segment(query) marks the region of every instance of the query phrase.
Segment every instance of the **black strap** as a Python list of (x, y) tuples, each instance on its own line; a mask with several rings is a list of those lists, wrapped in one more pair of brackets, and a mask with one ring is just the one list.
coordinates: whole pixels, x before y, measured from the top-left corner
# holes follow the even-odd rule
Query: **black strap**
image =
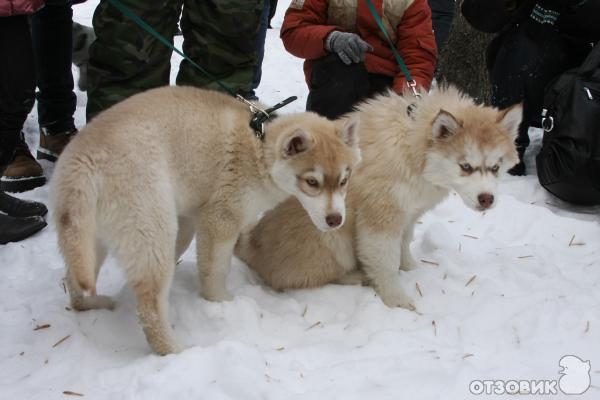
[(274, 116), (273, 112), (282, 107), (296, 100), (297, 100), (297, 96), (291, 96), (284, 100), (269, 108), (264, 110), (249, 102), (252, 113), (253, 111), (253, 116), (250, 122), (250, 127), (254, 130), (256, 137), (260, 139), (261, 141), (264, 140), (265, 134), (264, 124), (270, 119)]

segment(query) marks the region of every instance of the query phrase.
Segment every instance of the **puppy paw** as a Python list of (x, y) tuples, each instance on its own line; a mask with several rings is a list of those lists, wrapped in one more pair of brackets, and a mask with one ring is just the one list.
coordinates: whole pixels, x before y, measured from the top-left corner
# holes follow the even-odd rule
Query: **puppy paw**
[(233, 296), (225, 289), (223, 290), (217, 290), (219, 291), (211, 290), (207, 290), (202, 293), (202, 295), (205, 299), (210, 301), (217, 302), (231, 301), (233, 300)]
[(152, 342), (150, 343), (153, 350), (159, 355), (163, 356), (171, 354), (177, 354), (183, 351), (184, 347), (180, 346), (176, 341), (172, 340), (164, 342), (160, 341), (156, 342)]
[(408, 296), (400, 289), (397, 289), (393, 290), (377, 291), (382, 300), (385, 305), (391, 308), (396, 307), (404, 308), (413, 311), (416, 309), (412, 303), (412, 299)]
[(76, 297), (72, 299), (71, 303), (74, 309), (78, 311), (83, 311), (95, 309), (102, 309), (113, 310), (115, 305), (114, 301), (108, 296), (100, 295), (93, 295), (91, 296), (82, 296)]
[(417, 261), (413, 258), (411, 254), (408, 254), (404, 255), (404, 252), (401, 258), (400, 269), (404, 271), (409, 271), (417, 268)]

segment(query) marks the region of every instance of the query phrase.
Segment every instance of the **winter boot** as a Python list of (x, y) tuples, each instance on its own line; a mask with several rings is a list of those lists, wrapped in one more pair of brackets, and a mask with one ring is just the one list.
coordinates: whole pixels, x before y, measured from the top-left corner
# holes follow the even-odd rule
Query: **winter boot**
[(47, 225), (43, 218), (39, 217), (18, 218), (0, 213), (0, 244), (5, 244), (9, 242), (17, 242), (26, 238), (38, 232)]
[(66, 132), (54, 133), (50, 133), (47, 128), (41, 128), (40, 137), (40, 142), (37, 154), (37, 159), (40, 160), (44, 159), (53, 162), (55, 162), (73, 136), (78, 132), (75, 128)]
[(23, 218), (35, 216), (40, 216), (42, 217), (46, 215), (48, 211), (45, 205), (41, 203), (32, 201), (23, 200), (11, 196), (3, 192), (0, 192), (0, 213), (6, 214), (12, 217)]
[(0, 180), (0, 191), (13, 192), (24, 192), (44, 185), (46, 181), (42, 168), (32, 155), (26, 144), (22, 132), (17, 142), (13, 159), (11, 163), (6, 167)]

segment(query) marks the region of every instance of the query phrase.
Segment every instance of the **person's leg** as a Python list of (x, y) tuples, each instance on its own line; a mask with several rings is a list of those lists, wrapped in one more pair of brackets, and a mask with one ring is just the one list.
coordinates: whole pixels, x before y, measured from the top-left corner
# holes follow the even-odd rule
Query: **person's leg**
[(436, 44), (439, 52), (447, 42), (454, 14), (455, 2), (454, 0), (428, 0), (432, 13), (432, 21)]
[(515, 142), (519, 153), (520, 163), (508, 172), (514, 175), (525, 175), (525, 169), (523, 158), (526, 149), (530, 141), (528, 134), (530, 126), (539, 126), (542, 105), (545, 87), (551, 80), (566, 69), (569, 64), (566, 53), (563, 39), (553, 29), (533, 30), (524, 24), (502, 37), (491, 69), (490, 76), (492, 87), (492, 105), (502, 109), (517, 103), (523, 102), (523, 121), (519, 128), (519, 133)]
[(262, 76), (262, 64), (264, 59), (264, 55), (266, 35), (268, 27), (268, 23), (270, 7), (270, 0), (264, 0), (264, 5), (262, 13), (260, 19), (259, 31), (258, 33), (256, 46), (257, 52), (257, 65), (254, 74), (252, 84), (252, 89), (249, 94), (252, 98), (257, 99), (255, 92), (255, 88), (256, 90), (260, 84)]
[(363, 63), (347, 65), (342, 62), (337, 55), (331, 54), (317, 61), (313, 65), (311, 80), (311, 85), (308, 96), (306, 110), (315, 112), (330, 119), (334, 119), (352, 110), (353, 105), (368, 95), (370, 88), (369, 75)]
[[(216, 78), (235, 92), (246, 93), (252, 89), (252, 82), (257, 63), (256, 41), (258, 33), (260, 16), (263, 9), (263, 0), (205, 0), (201, 1), (191, 0), (185, 0), (181, 23), (181, 27), (184, 38), (183, 50), (188, 56)], [(184, 59), (181, 64), (177, 79), (177, 85), (189, 85), (213, 89), (222, 90), (211, 78), (205, 75)]]
[(40, 144), (38, 150), (37, 158), (55, 161), (71, 138), (77, 131), (73, 118), (77, 100), (75, 94), (71, 67), (72, 61), (72, 19), (71, 0), (47, 0), (44, 7), (31, 17), (31, 25), (38, 91), (37, 97), (38, 120), (40, 127)]
[(40, 126), (51, 133), (65, 132), (75, 129), (73, 116), (76, 106), (76, 98), (71, 67), (72, 61), (72, 13), (70, 0), (47, 0), (45, 6), (31, 17), (31, 26), (33, 47), (36, 70), (36, 78), (38, 89), (37, 97), (38, 118)]
[(278, 0), (264, 0), (269, 2), (269, 9), (268, 22), (268, 26), (269, 30), (271, 27), (272, 29), (271, 22), (276, 13), (277, 6), (278, 2)]
[(2, 158), (11, 157), (7, 164), (5, 159), (3, 164), (5, 168), (0, 179), (0, 190), (12, 192), (22, 192), (45, 184), (46, 180), (41, 167), (34, 159), (26, 145), (21, 134), (21, 130), (26, 119), (34, 104), (35, 92), (35, 76), (30, 31), (27, 17), (23, 16), (1, 17), (0, 22), (0, 52), (4, 60), (0, 63), (0, 135), (3, 141), (3, 146), (10, 147), (12, 151)]
[[(13, 162), (15, 149), (22, 126), (33, 105), (35, 88), (33, 62), (27, 17), (22, 16), (0, 18), (0, 52), (9, 62), (0, 62), (0, 174), (3, 174), (5, 168)], [(44, 215), (33, 212), (45, 213), (39, 206), (45, 207), (40, 203), (33, 203), (31, 208), (24, 209), (20, 207), (20, 200), (7, 195), (0, 190), (0, 244), (21, 240), (35, 233), (44, 227), (46, 223), (41, 217), (19, 218), (8, 214), (16, 209), (18, 212), (25, 211), (25, 215)]]
[[(171, 50), (133, 22), (107, 1), (102, 1), (96, 9), (93, 19), (93, 26), (96, 37), (90, 48), (90, 57), (88, 69), (88, 94), (87, 115), (88, 121), (100, 112), (138, 92), (169, 84)], [(175, 34), (181, 9), (181, 0), (121, 0), (124, 4), (162, 35), (171, 40)]]

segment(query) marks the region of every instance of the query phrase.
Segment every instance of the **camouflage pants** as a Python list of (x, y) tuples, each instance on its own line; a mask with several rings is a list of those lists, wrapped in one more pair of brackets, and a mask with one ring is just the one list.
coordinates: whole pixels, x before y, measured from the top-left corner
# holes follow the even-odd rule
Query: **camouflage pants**
[[(184, 38), (183, 51), (193, 60), (234, 91), (250, 91), (257, 62), (256, 40), (259, 26), (259, 20), (264, 0), (119, 0), (162, 35), (171, 40), (177, 30), (177, 24), (181, 15), (181, 28)], [(106, 0), (102, 0), (94, 13), (93, 26), (97, 38), (90, 48), (90, 60), (88, 70), (88, 95), (87, 114), (88, 120), (101, 111), (134, 94), (152, 88), (169, 84), (171, 50), (140, 28)], [(184, 60), (180, 66), (176, 81), (177, 85), (189, 85), (219, 89), (216, 83)]]

